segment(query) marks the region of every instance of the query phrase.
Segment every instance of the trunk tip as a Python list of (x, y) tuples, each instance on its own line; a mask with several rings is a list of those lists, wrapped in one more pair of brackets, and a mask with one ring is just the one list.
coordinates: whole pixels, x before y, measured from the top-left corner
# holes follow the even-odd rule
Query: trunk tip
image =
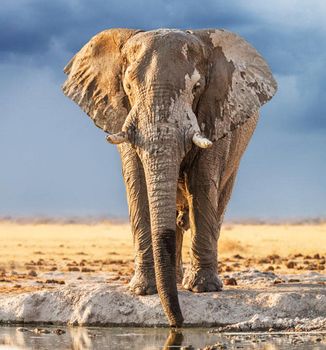
[(169, 324), (171, 328), (181, 328), (183, 324), (184, 320), (183, 316), (182, 315), (181, 313), (180, 315), (177, 315), (179, 316), (172, 318), (174, 319), (169, 319)]

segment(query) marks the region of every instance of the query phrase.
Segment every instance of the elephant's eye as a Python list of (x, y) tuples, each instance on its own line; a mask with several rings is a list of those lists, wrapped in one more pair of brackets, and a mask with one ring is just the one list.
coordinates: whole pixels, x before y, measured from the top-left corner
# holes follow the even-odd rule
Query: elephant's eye
[(196, 93), (199, 89), (201, 86), (200, 82), (197, 82), (193, 87), (193, 93)]

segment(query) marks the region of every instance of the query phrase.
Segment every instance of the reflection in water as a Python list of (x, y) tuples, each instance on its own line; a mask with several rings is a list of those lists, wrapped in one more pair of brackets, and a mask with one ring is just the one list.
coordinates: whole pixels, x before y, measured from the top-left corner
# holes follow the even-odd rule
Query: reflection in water
[(196, 349), (203, 348), (208, 345), (219, 344), (216, 348), (237, 349), (274, 350), (326, 350), (326, 333), (310, 334), (281, 334), (261, 333), (251, 334), (247, 333), (239, 334), (220, 334), (208, 333), (208, 329), (183, 329), (183, 331), (160, 328), (95, 328), (71, 327), (65, 328), (66, 333), (59, 335), (53, 332), (54, 328), (47, 327), (44, 333), (36, 333), (32, 327), (23, 332), (17, 331), (17, 327), (0, 327), (0, 350), (29, 349), (50, 349), (95, 350), (110, 349), (114, 350), (123, 349), (161, 350), (176, 349), (183, 347), (191, 346)]
[(169, 332), (169, 335), (163, 347), (163, 350), (167, 350), (171, 347), (180, 347), (182, 344), (184, 338), (182, 332), (178, 330), (171, 329)]

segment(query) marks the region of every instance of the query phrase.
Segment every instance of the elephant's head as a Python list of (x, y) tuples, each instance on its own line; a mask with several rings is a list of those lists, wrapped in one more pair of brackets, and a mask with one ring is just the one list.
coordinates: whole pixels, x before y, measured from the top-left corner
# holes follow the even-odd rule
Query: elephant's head
[(69, 76), (63, 87), (64, 93), (78, 104), (93, 120), (97, 126), (109, 133), (108, 141), (115, 144), (127, 142), (133, 145), (143, 164), (147, 185), (157, 286), (163, 307), (172, 326), (180, 326), (183, 320), (178, 301), (175, 274), (175, 232), (176, 220), (175, 216), (177, 183), (181, 161), (190, 150), (209, 148), (214, 142), (244, 123), (249, 118), (257, 113), (259, 108), (273, 96), (276, 90), (276, 84), (267, 64), (254, 48), (237, 35), (221, 30), (207, 30), (185, 31), (163, 29), (145, 32), (137, 30), (119, 29), (111, 29), (96, 35), (80, 50), (65, 68), (65, 73)]

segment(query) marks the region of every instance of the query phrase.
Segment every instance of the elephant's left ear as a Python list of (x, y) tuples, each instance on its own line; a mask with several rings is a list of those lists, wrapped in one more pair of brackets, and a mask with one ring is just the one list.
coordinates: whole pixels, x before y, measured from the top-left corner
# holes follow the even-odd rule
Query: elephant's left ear
[(63, 70), (68, 76), (63, 86), (63, 92), (83, 109), (94, 122), (97, 126), (107, 132), (116, 133), (120, 131), (128, 114), (128, 98), (123, 89), (121, 77), (122, 73), (123, 61), (121, 51), (123, 47), (129, 39), (140, 31), (131, 29), (110, 29), (102, 32), (93, 37), (71, 60)]
[(226, 30), (203, 30), (191, 31), (194, 35), (201, 39), (208, 51), (208, 84), (198, 104), (197, 113), (200, 119), (208, 121), (210, 125), (215, 125), (207, 136), (213, 141), (221, 138), (242, 124), (249, 118), (257, 114), (260, 107), (272, 98), (277, 89), (277, 84), (273, 77), (268, 65), (262, 57), (251, 45), (238, 35), (227, 31)]

